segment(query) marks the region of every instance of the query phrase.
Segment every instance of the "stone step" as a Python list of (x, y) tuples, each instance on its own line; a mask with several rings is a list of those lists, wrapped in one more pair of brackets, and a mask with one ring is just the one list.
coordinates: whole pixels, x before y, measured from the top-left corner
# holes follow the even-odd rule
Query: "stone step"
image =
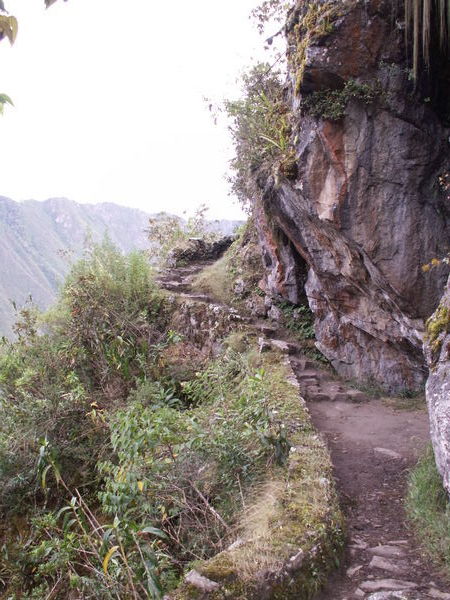
[(310, 379), (316, 379), (322, 381), (327, 379), (328, 375), (318, 370), (314, 369), (306, 369), (304, 370), (296, 373), (297, 378), (301, 381), (307, 380)]
[(276, 339), (272, 339), (268, 338), (267, 340), (271, 347), (280, 351), (284, 354), (292, 355), (302, 351), (301, 348), (297, 345), (290, 342), (287, 342), (283, 340)]
[(349, 389), (346, 391), (348, 398), (349, 401), (357, 403), (368, 402), (369, 400), (368, 396), (359, 390), (353, 389)]
[(160, 286), (164, 288), (165, 289), (174, 290), (179, 290), (185, 287), (186, 284), (180, 281), (172, 280), (170, 281), (158, 282)]
[(369, 548), (368, 551), (371, 555), (379, 556), (385, 558), (400, 558), (405, 557), (407, 553), (405, 548), (399, 546), (389, 545), (381, 545)]
[(318, 402), (329, 401), (330, 399), (328, 395), (319, 389), (315, 390), (308, 390), (306, 393), (307, 399), (311, 401), (312, 402)]
[(380, 579), (378, 580), (368, 580), (361, 583), (359, 587), (365, 592), (378, 592), (385, 591), (392, 592), (417, 589), (418, 585), (413, 582), (395, 579)]
[(349, 400), (348, 396), (346, 392), (337, 392), (329, 394), (330, 400), (334, 402), (348, 402)]
[(317, 366), (315, 362), (303, 356), (295, 356), (290, 359), (296, 371), (303, 371), (308, 370), (317, 369)]
[(330, 382), (326, 382), (322, 384), (323, 392), (327, 394), (332, 402), (348, 402), (349, 400), (348, 394), (346, 389), (338, 383)]
[(356, 592), (355, 594), (355, 598), (366, 598), (366, 600), (424, 600), (423, 594), (413, 591), (389, 591), (377, 592), (366, 597), (362, 589), (359, 596)]
[(273, 338), (277, 333), (277, 329), (265, 324), (255, 324), (255, 329), (264, 335), (269, 338)]
[(181, 293), (180, 296), (184, 297), (184, 298), (206, 303), (213, 303), (213, 300), (208, 296), (207, 295), (198, 293), (199, 294), (193, 293)]
[(311, 386), (315, 387), (319, 385), (319, 380), (316, 378), (311, 378), (313, 377), (306, 379), (301, 379), (301, 381), (302, 387), (303, 387), (307, 388)]
[(379, 569), (395, 575), (401, 575), (405, 574), (408, 570), (408, 565), (404, 562), (395, 562), (391, 559), (385, 558), (375, 555), (372, 559), (369, 565), (369, 569)]

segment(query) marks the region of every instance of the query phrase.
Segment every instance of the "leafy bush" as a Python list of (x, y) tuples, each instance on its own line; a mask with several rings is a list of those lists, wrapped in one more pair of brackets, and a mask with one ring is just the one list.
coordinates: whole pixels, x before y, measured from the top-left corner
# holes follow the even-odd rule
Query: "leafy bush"
[[(55, 448), (46, 439), (40, 441), (39, 478), (43, 489), (47, 491), (55, 479), (60, 489), (59, 496), (67, 499), (54, 510), (37, 512), (25, 539), (5, 547), (4, 578), (22, 589), (28, 598), (43, 597), (55, 589), (61, 596), (75, 590), (85, 598), (147, 597), (156, 599), (176, 584), (184, 565), (194, 559), (206, 558), (223, 549), (242, 504), (235, 499), (244, 497), (253, 484), (259, 481), (268, 465), (284, 464), (290, 445), (277, 415), (278, 398), (262, 369), (254, 371), (252, 354), (241, 356), (228, 349), (225, 355), (196, 376), (195, 380), (184, 386), (184, 405), (172, 403), (173, 395), (162, 392), (161, 386), (148, 382), (130, 396), (128, 405), (104, 416), (110, 431), (108, 458), (98, 462), (98, 469), (103, 485), (97, 479), (98, 503), (92, 496), (89, 505), (78, 489), (68, 485)], [(165, 396), (164, 402), (154, 400)]]
[(298, 336), (302, 340), (310, 340), (315, 339), (314, 320), (314, 316), (308, 305), (303, 305), (297, 306), (287, 302), (280, 302), (277, 306), (281, 309), (283, 316), (283, 322), (287, 328)]
[(30, 503), (30, 496), (40, 492), (33, 483), (36, 458), (41, 438), (48, 437), (58, 456), (61, 468), (71, 483), (79, 485), (91, 479), (97, 458), (106, 442), (107, 431), (101, 415), (109, 403), (124, 400), (137, 379), (150, 375), (155, 366), (155, 356), (165, 341), (164, 333), (156, 324), (160, 301), (152, 282), (150, 269), (143, 255), (122, 256), (106, 239), (101, 245), (93, 247), (73, 269), (62, 291), (57, 307), (42, 317), (32, 307), (26, 306), (20, 313), (16, 326), (17, 342), (4, 341), (0, 351), (0, 401), (3, 417), (0, 426), (0, 477), (3, 489), (0, 505), (4, 510), (13, 509), (22, 510), (22, 504)]
[(83, 260), (77, 263), (68, 277), (62, 293), (61, 306), (71, 315), (63, 325), (65, 337), (82, 350), (85, 370), (83, 374), (95, 388), (112, 397), (116, 394), (115, 385), (125, 386), (125, 393), (135, 378), (142, 377), (146, 371), (150, 345), (159, 342), (160, 333), (154, 330), (153, 322), (160, 308), (160, 299), (152, 280), (151, 271), (145, 256), (139, 252), (124, 256), (107, 239), (100, 245), (94, 246)]
[[(11, 599), (16, 589), (25, 598), (42, 598), (52, 594), (68, 598), (73, 591), (84, 598), (162, 598), (162, 591), (173, 587), (187, 562), (208, 557), (223, 548), (246, 493), (261, 478), (268, 465), (283, 464), (290, 446), (276, 413), (278, 399), (252, 353), (242, 356), (229, 349), (222, 357), (194, 374), (190, 368), (173, 370), (168, 363), (169, 349), (184, 344), (173, 331), (165, 331), (166, 319), (146, 261), (141, 255), (123, 256), (107, 241), (91, 250), (72, 270), (55, 309), (42, 317), (30, 306), (22, 311), (16, 327), (18, 338), (13, 344), (5, 342), (0, 355), (0, 399), (5, 417), (0, 425), (1, 509), (10, 521), (17, 510), (25, 517), (19, 534), (8, 534), (0, 575)], [(173, 373), (191, 374), (189, 380), (173, 380)]]
[(277, 460), (282, 462), (287, 442), (277, 428), (272, 406), (267, 396), (267, 385), (262, 370), (251, 375), (247, 360), (229, 350), (222, 359), (212, 364), (183, 387), (185, 405), (191, 404), (192, 408), (180, 411), (178, 407), (134, 404), (114, 415), (111, 422), (111, 441), (117, 461), (104, 461), (99, 467), (106, 480), (105, 490), (99, 495), (104, 512), (141, 523), (152, 522), (165, 531), (172, 544), (172, 551), (177, 561), (185, 561), (207, 557), (222, 549), (230, 524), (239, 506), (234, 499), (259, 477), (269, 461)]

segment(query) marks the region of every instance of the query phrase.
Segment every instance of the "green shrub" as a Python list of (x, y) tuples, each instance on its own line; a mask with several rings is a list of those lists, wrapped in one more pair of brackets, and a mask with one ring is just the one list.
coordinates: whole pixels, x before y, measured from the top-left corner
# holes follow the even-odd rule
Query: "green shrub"
[(68, 277), (62, 292), (61, 303), (70, 316), (63, 325), (65, 329), (64, 335), (82, 350), (84, 356), (83, 379), (89, 379), (90, 385), (113, 397), (123, 385), (126, 393), (135, 378), (141, 377), (145, 374), (150, 343), (158, 340), (153, 323), (160, 307), (161, 300), (155, 288), (147, 259), (143, 254), (135, 253), (124, 256), (106, 239), (101, 245), (94, 246), (83, 260), (77, 263)]
[(111, 422), (111, 441), (116, 460), (102, 462), (99, 467), (106, 480), (105, 490), (99, 494), (104, 512), (138, 522), (152, 522), (165, 531), (171, 541), (177, 562), (207, 557), (221, 549), (224, 538), (239, 506), (235, 501), (237, 496), (260, 477), (268, 461), (282, 462), (287, 446), (283, 433), (277, 426), (267, 394), (264, 372), (251, 373), (246, 359), (229, 350), (224, 356), (183, 386), (184, 401), (193, 407), (180, 411), (178, 407), (133, 404), (113, 416)]
[(146, 231), (151, 246), (150, 255), (150, 261), (160, 267), (166, 267), (171, 253), (174, 248), (182, 246), (187, 243), (190, 238), (200, 238), (208, 242), (214, 241), (222, 237), (216, 232), (212, 231), (206, 218), (206, 214), (209, 208), (205, 205), (200, 205), (196, 210), (192, 216), (185, 220), (177, 216), (163, 213), (149, 219)]
[(280, 302), (277, 306), (281, 309), (283, 316), (283, 322), (287, 328), (298, 336), (302, 340), (310, 340), (315, 339), (314, 320), (314, 316), (308, 305), (301, 305), (297, 306), (287, 302)]
[[(153, 362), (126, 397), (111, 404), (96, 379), (86, 378), (87, 353), (80, 352), (79, 359), (66, 353), (70, 348), (59, 324), (52, 332), (24, 339), (9, 348), (4, 357), (3, 374), (6, 406), (11, 406), (11, 395), (20, 400), (1, 429), (2, 482), (6, 488), (17, 482), (17, 498), (31, 483), (31, 490), (23, 496), (22, 509), (28, 520), (24, 532), (4, 546), (3, 579), (11, 594), (19, 588), (27, 598), (46, 597), (54, 588), (62, 598), (73, 589), (84, 598), (148, 597), (156, 599), (176, 585), (183, 568), (191, 561), (210, 557), (223, 549), (247, 493), (262, 478), (268, 466), (284, 465), (290, 446), (277, 412), (279, 400), (263, 370), (258, 368), (252, 351), (243, 356), (230, 349), (186, 382), (172, 381), (161, 368), (159, 381), (153, 375), (162, 365), (159, 351), (150, 354)], [(23, 366), (34, 355), (37, 368), (44, 348), (58, 378), (41, 381), (33, 376), (33, 363)], [(21, 461), (13, 436), (22, 445), (25, 434), (30, 439)], [(3, 494), (4, 509), (11, 517), (12, 495)], [(84, 385), (77, 374), (78, 359), (83, 366)], [(170, 331), (166, 338), (176, 342), (179, 338)], [(86, 274), (88, 262), (76, 272)], [(106, 311), (109, 299), (100, 294)], [(52, 396), (45, 394), (53, 384)], [(24, 421), (18, 409), (28, 415)], [(170, 342), (160, 341), (158, 349)], [(66, 390), (61, 399), (62, 385)]]
[(156, 356), (167, 341), (156, 323), (160, 300), (152, 282), (151, 271), (144, 256), (137, 254), (123, 256), (106, 240), (100, 245), (92, 247), (81, 261), (74, 266), (62, 291), (58, 305), (43, 317), (29, 305), (19, 312), (16, 328), (17, 339), (14, 343), (4, 340), (0, 352), (0, 404), (3, 417), (0, 426), (0, 480), (2, 484), (0, 509), (21, 511), (39, 491), (35, 481), (35, 462), (41, 438), (48, 437), (58, 456), (62, 469), (71, 485), (81, 485), (92, 479), (97, 458), (107, 440), (107, 431), (101, 415), (109, 403), (124, 401), (137, 380), (150, 376), (156, 365)]
[(347, 105), (350, 100), (357, 100), (365, 104), (372, 104), (381, 93), (380, 86), (359, 82), (353, 79), (349, 79), (342, 89), (338, 89), (317, 91), (303, 98), (303, 109), (308, 113), (317, 118), (321, 118), (336, 121), (340, 120), (345, 116), (345, 112)]

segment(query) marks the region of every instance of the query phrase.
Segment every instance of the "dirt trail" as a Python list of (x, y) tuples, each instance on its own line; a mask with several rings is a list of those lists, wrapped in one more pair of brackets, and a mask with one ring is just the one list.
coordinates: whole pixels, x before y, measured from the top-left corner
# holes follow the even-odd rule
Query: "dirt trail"
[[(361, 404), (328, 401), (308, 403), (314, 423), (326, 438), (330, 448), (343, 509), (347, 518), (348, 544), (345, 563), (341, 571), (332, 577), (326, 589), (318, 596), (317, 600), (341, 600), (353, 598), (374, 598), (378, 600), (400, 598), (416, 599), (431, 598), (450, 598), (447, 585), (441, 581), (433, 568), (421, 553), (407, 525), (404, 510), (406, 475), (429, 439), (427, 415), (425, 411), (411, 410), (394, 410), (380, 400), (372, 399)], [(386, 590), (399, 591), (412, 587), (410, 593), (390, 594)], [(372, 596), (375, 591), (386, 593)]]
[[(340, 570), (331, 577), (328, 584), (315, 600), (425, 600), (429, 598), (450, 600), (450, 585), (440, 578), (435, 567), (426, 559), (408, 527), (404, 507), (405, 490), (407, 474), (429, 440), (428, 417), (425, 410), (394, 408), (384, 401), (371, 398), (341, 381), (302, 354), (302, 348), (289, 338), (289, 334), (279, 330), (266, 321), (251, 321), (247, 323), (260, 335), (260, 347), (273, 346), (288, 355), (315, 425), (328, 442), (333, 462), (336, 482), (347, 524), (347, 544), (344, 561)], [(187, 267), (174, 269), (159, 278), (160, 285), (168, 290), (204, 302), (214, 302), (212, 298), (191, 292), (191, 280), (208, 263), (195, 263)]]

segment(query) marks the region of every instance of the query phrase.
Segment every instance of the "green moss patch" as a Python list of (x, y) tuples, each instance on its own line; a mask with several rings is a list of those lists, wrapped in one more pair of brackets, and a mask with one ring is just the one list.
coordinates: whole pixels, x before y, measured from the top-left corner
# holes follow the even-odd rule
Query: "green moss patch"
[(438, 352), (441, 346), (442, 338), (441, 334), (450, 332), (450, 308), (443, 304), (441, 304), (432, 316), (427, 320), (426, 325), (427, 338), (434, 352)]
[(290, 58), (291, 69), (295, 73), (296, 79), (295, 92), (300, 94), (307, 58), (307, 50), (312, 43), (329, 34), (333, 31), (333, 22), (340, 13), (339, 5), (336, 1), (320, 2), (315, 0), (307, 2), (307, 7), (303, 15), (293, 30), (293, 38), (292, 43), (295, 44), (295, 51)]

